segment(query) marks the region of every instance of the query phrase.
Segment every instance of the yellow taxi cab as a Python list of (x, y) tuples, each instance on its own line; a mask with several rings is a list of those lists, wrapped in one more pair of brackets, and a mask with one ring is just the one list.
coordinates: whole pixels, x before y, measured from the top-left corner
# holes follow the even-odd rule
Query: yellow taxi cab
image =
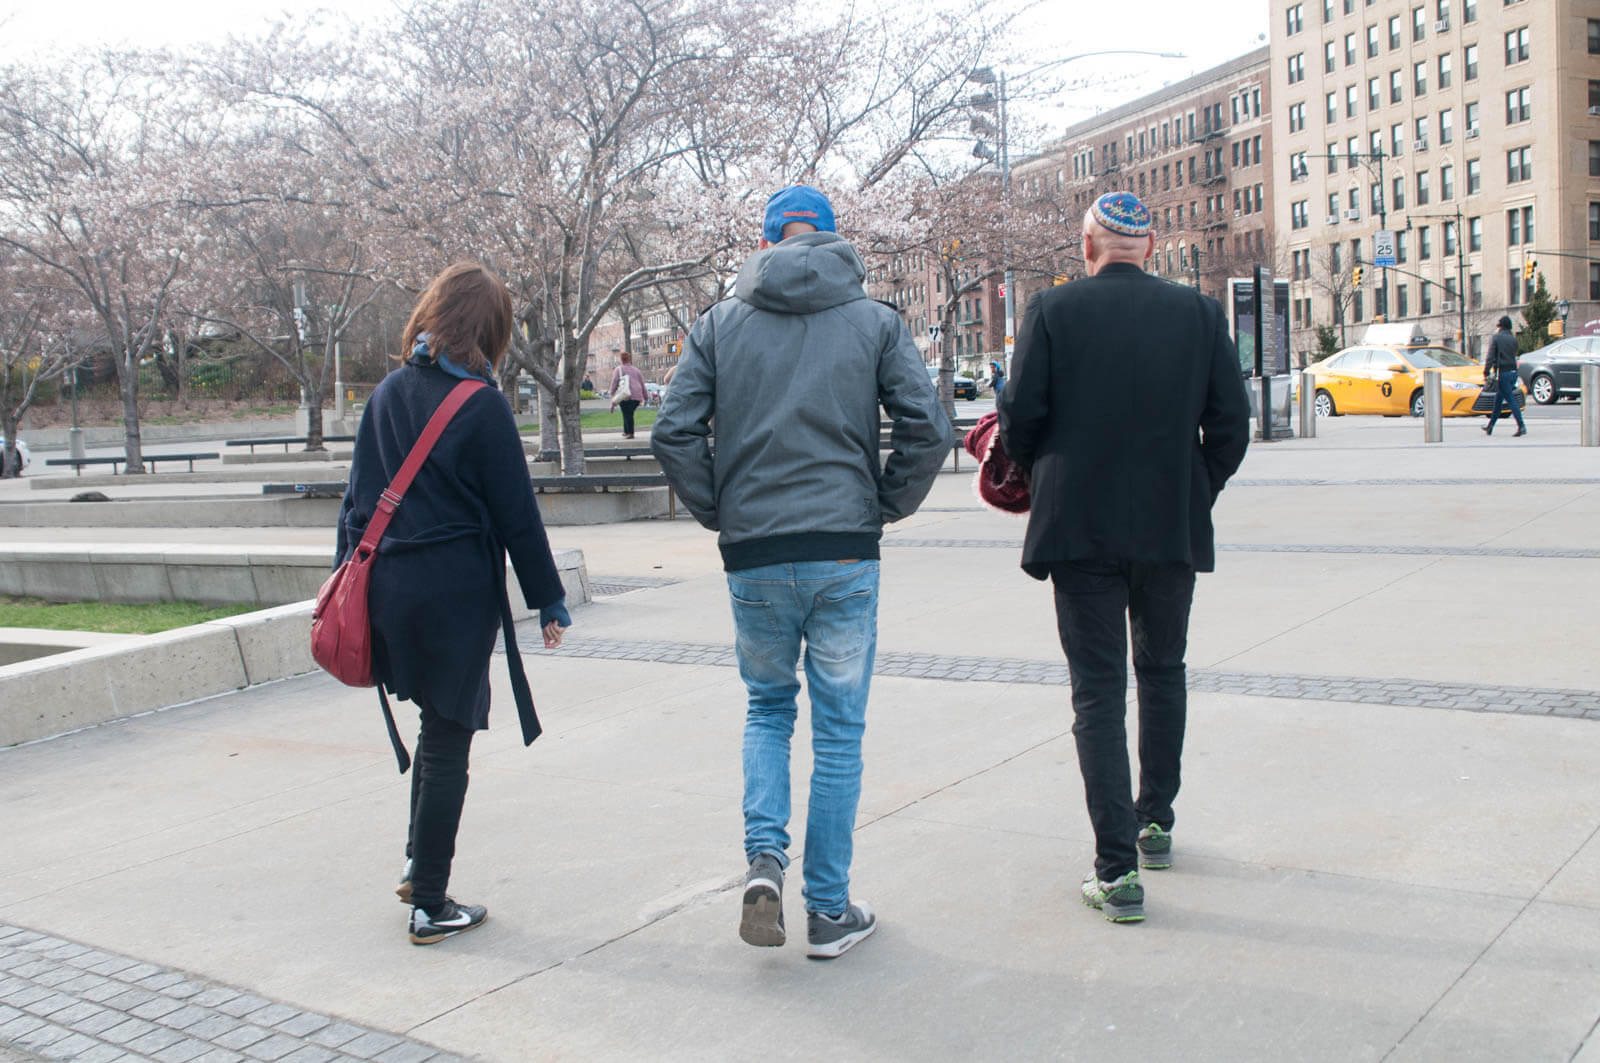
[(1424, 369), (1440, 369), (1442, 388), (1442, 411), (1445, 416), (1469, 416), (1483, 386), (1483, 365), (1445, 346), (1429, 343), (1415, 326), (1371, 326), (1364, 341), (1310, 367), (1315, 381), (1314, 409), (1318, 416), (1366, 414), (1423, 416)]

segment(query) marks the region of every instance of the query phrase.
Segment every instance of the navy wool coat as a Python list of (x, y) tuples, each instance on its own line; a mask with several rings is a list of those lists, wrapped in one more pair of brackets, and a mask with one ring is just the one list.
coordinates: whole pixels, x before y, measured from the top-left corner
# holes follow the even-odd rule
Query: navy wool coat
[[(532, 490), (522, 445), (508, 401), (492, 385), (473, 394), (447, 427), (397, 509), (380, 546), (369, 595), (375, 676), (393, 695), (425, 704), (446, 718), (475, 730), (487, 727), (489, 708), (488, 670), (501, 620), (505, 557), (509, 553), (527, 605), (538, 609), (562, 600), (564, 592)], [(336, 568), (359, 542), (381, 494), (398, 471), (433, 413), (458, 381), (431, 362), (414, 359), (385, 378), (372, 393), (361, 420), (338, 530)]]
[(1149, 274), (1132, 264), (1110, 263), (1094, 275), (1031, 296), (1020, 329), (1011, 373), (998, 404), (1000, 435), (1007, 454), (1031, 474), (1032, 504), (1021, 565), (1034, 578), (1045, 579), (1053, 562), (1088, 561), (1184, 562), (1203, 573), (1214, 570), (1212, 507), (1224, 485), (1244, 459), (1250, 436), (1249, 407), (1236, 351), (1218, 301)]

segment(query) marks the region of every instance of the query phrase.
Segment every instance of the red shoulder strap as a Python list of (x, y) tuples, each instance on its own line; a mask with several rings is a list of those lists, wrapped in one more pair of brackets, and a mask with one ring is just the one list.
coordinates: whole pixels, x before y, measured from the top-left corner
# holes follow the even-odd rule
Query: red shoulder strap
[(396, 475), (380, 496), (374, 513), (357, 548), (357, 554), (374, 552), (404, 495), (450, 421), (472, 395), (487, 384), (476, 380), (463, 380), (452, 389), (433, 414)]

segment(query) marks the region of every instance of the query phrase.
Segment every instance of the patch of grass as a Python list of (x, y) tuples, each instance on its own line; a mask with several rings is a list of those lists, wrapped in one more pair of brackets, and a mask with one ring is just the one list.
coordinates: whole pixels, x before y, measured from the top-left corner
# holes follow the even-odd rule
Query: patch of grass
[(216, 606), (187, 601), (140, 604), (127, 604), (92, 602), (57, 603), (35, 598), (0, 595), (0, 627), (37, 628), (55, 630), (74, 630), (126, 634), (147, 634), (160, 632), (255, 610), (255, 605)]
[[(622, 425), (622, 415), (620, 411), (599, 411), (581, 414), (581, 426), (586, 429), (619, 429)], [(636, 427), (643, 427), (653, 424), (657, 411), (652, 409), (641, 409), (636, 411), (634, 419)], [(519, 432), (537, 432), (540, 426), (537, 422), (519, 425)]]

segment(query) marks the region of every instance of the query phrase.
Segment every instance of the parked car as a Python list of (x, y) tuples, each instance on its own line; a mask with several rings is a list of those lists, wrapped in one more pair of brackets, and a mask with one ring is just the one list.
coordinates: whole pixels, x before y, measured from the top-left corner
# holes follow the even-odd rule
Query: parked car
[(1564, 396), (1579, 397), (1583, 365), (1600, 364), (1600, 336), (1580, 336), (1556, 341), (1520, 356), (1518, 367), (1519, 381), (1539, 404), (1552, 404)]
[[(22, 471), (26, 471), (30, 464), (31, 460), (29, 448), (25, 441), (19, 439), (16, 444)], [(6, 441), (4, 436), (0, 436), (0, 457), (3, 453)], [(0, 460), (4, 460), (1, 456)]]
[(1483, 365), (1445, 347), (1426, 347), (1363, 345), (1349, 348), (1311, 367), (1316, 387), (1314, 403), (1317, 416), (1336, 416), (1344, 414), (1423, 415), (1423, 370), (1440, 369), (1443, 387), (1442, 411), (1445, 416), (1469, 416), (1483, 384)]
[[(953, 395), (955, 399), (975, 400), (978, 395), (978, 388), (976, 382), (971, 378), (957, 373), (953, 379)], [(927, 366), (930, 380), (937, 386), (938, 382), (939, 366)]]

